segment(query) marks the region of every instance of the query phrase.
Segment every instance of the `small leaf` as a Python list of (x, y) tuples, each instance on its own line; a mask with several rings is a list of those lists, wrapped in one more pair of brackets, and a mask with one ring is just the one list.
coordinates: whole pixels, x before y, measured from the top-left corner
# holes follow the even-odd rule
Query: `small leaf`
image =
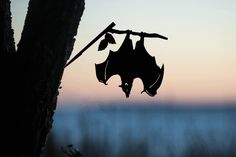
[(104, 50), (108, 45), (108, 41), (104, 39), (102, 40), (101, 41), (99, 45), (98, 50), (99, 51)]
[(116, 43), (114, 38), (110, 33), (106, 33), (105, 38), (108, 42), (108, 43), (113, 44), (115, 44)]

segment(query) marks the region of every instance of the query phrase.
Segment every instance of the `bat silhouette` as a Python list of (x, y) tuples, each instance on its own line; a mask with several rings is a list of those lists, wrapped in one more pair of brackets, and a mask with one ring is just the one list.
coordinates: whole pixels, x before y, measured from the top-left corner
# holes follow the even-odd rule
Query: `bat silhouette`
[(164, 64), (161, 68), (156, 64), (155, 57), (149, 55), (144, 46), (144, 36), (141, 35), (141, 39), (138, 41), (136, 43), (135, 49), (133, 49), (132, 41), (128, 32), (120, 48), (115, 52), (110, 50), (108, 57), (104, 62), (99, 64), (95, 64), (96, 71), (96, 75), (98, 80), (106, 85), (109, 78), (115, 75), (119, 75), (121, 79), (121, 83), (120, 87), (128, 98), (132, 87), (133, 81), (135, 78), (139, 78), (142, 80), (144, 88), (141, 93), (146, 92), (150, 96), (156, 95), (157, 91), (161, 84), (163, 79), (164, 71)]

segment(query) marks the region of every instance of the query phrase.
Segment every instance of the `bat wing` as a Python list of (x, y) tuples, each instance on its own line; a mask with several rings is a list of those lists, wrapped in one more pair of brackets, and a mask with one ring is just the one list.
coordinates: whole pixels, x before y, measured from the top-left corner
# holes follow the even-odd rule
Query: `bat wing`
[(117, 63), (116, 54), (114, 52), (110, 51), (108, 56), (106, 60), (102, 63), (98, 64), (95, 64), (96, 74), (98, 80), (103, 83), (107, 85), (107, 82), (110, 77), (114, 75), (119, 74), (119, 69), (116, 67), (118, 67)]
[(127, 35), (121, 46), (117, 52), (110, 51), (108, 56), (106, 60), (102, 63), (98, 64), (95, 64), (96, 72), (97, 79), (101, 82), (105, 84), (107, 84), (108, 79), (114, 75), (118, 74), (121, 78), (121, 82), (122, 82), (120, 86), (125, 93), (127, 98), (129, 95), (132, 87), (133, 79), (134, 79), (131, 74), (131, 72), (133, 68), (132, 62), (133, 56), (133, 49), (132, 42), (129, 38), (129, 35)]
[(150, 96), (155, 96), (157, 92), (156, 93), (157, 90), (160, 86), (162, 82), (164, 74), (164, 66), (163, 64), (161, 68), (156, 64), (155, 57), (149, 55), (149, 54), (146, 50), (143, 43), (143, 40), (139, 40), (141, 41), (137, 41), (135, 49), (135, 61), (136, 59), (135, 73), (136, 77), (140, 78), (142, 80), (144, 88), (143, 92), (145, 92)]

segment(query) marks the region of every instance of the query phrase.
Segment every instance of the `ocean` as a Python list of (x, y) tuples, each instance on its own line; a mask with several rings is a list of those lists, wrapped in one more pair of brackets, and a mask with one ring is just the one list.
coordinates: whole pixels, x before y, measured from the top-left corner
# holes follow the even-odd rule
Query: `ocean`
[(86, 157), (94, 157), (98, 156), (107, 157), (140, 157), (191, 157), (211, 157), (216, 156), (227, 157), (236, 156), (236, 127), (235, 123), (236, 117), (236, 107), (230, 106), (205, 107), (203, 106), (168, 106), (138, 105), (118, 106), (106, 105), (108, 106), (76, 108), (61, 110), (55, 113), (53, 126), (50, 135), (58, 147), (64, 146), (71, 144), (81, 152)]

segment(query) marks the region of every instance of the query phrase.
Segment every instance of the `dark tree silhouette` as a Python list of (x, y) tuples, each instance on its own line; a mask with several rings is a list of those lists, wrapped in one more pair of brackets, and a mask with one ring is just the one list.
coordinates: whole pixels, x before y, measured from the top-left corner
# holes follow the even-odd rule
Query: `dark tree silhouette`
[(8, 116), (3, 120), (7, 122), (3, 127), (6, 132), (7, 142), (11, 144), (4, 143), (13, 151), (9, 151), (7, 156), (22, 157), (37, 157), (41, 156), (41, 151), (45, 144), (47, 136), (52, 126), (53, 117), (56, 107), (58, 91), (66, 62), (72, 51), (75, 40), (74, 36), (77, 34), (77, 30), (84, 8), (84, 0), (30, 0), (23, 30), (20, 41), (16, 51), (11, 23), (10, 0), (1, 0), (0, 5), (0, 13), (1, 51), (1, 76), (2, 80), (1, 85), (1, 100), (7, 108), (3, 110)]

